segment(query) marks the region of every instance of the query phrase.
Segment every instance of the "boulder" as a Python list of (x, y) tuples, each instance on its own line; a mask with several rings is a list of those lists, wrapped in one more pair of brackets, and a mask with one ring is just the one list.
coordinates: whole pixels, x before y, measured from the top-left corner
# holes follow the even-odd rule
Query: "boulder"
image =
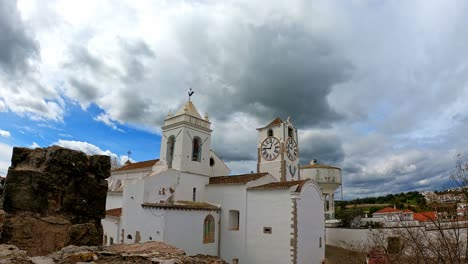
[(100, 155), (89, 156), (82, 152), (55, 146), (52, 147), (31, 149), (14, 147), (10, 166), (5, 182), (5, 187), (3, 201), (3, 208), (5, 212), (1, 242), (17, 245), (21, 249), (26, 250), (29, 255), (45, 255), (68, 245), (102, 245), (102, 228), (100, 219), (105, 217), (105, 208), (107, 189), (107, 179), (110, 175), (111, 162), (109, 157)]

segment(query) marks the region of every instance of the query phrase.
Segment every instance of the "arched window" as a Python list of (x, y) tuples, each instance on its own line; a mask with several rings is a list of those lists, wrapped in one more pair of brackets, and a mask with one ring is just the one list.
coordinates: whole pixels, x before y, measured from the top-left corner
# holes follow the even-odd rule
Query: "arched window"
[(123, 184), (121, 180), (117, 180), (116, 185), (115, 183), (114, 191), (123, 191)]
[(207, 215), (204, 221), (204, 228), (203, 239), (203, 243), (214, 243), (215, 241), (215, 221), (213, 216), (211, 215)]
[(268, 129), (267, 133), (268, 137), (272, 137), (273, 135), (273, 130), (272, 129)]
[(192, 156), (192, 161), (196, 161), (200, 162), (201, 160), (201, 148), (202, 150), (201, 139), (198, 137), (194, 137), (193, 141)]
[(193, 188), (193, 195), (192, 200), (195, 201), (196, 201), (196, 188)]
[(210, 161), (210, 165), (212, 168), (215, 164), (215, 161), (213, 157), (210, 157), (209, 163)]
[(293, 137), (293, 136), (294, 132), (293, 134), (294, 130), (292, 127), (288, 127), (288, 135), (289, 137)]
[(166, 159), (168, 166), (168, 168), (172, 168), (172, 162), (174, 154), (175, 141), (175, 137), (173, 135), (169, 137), (167, 141), (167, 148)]

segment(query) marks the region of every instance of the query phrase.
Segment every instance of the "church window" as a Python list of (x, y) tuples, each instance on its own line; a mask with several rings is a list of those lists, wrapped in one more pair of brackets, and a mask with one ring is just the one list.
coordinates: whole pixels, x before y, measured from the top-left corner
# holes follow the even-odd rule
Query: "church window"
[(288, 127), (288, 135), (289, 137), (293, 137), (293, 136), (294, 132), (293, 134), (294, 130), (292, 127)]
[(273, 135), (273, 130), (272, 129), (268, 129), (267, 133), (268, 137), (272, 137), (274, 134)]
[(128, 236), (127, 234), (127, 239), (132, 239), (132, 237), (130, 233)]
[(196, 201), (196, 188), (193, 188), (193, 195), (192, 200), (195, 201)]
[(110, 243), (108, 244), (113, 245), (114, 244), (113, 237), (110, 237)]
[(272, 234), (272, 228), (270, 227), (264, 227), (263, 229), (263, 233), (268, 234)]
[(229, 230), (239, 230), (239, 211), (237, 210), (229, 210)]
[(213, 157), (210, 157), (210, 161), (208, 162), (210, 162), (210, 166), (213, 167), (215, 165), (215, 161)]
[(201, 160), (201, 150), (202, 146), (201, 143), (201, 139), (198, 137), (194, 137), (193, 142), (192, 157), (192, 161), (196, 161), (200, 162)]
[(104, 245), (107, 245), (107, 235), (104, 235)]
[(204, 221), (204, 228), (203, 243), (214, 243), (215, 241), (215, 221), (213, 216), (211, 215), (207, 215)]
[(116, 183), (114, 190), (115, 191), (121, 191), (122, 189), (123, 184), (121, 180), (118, 180)]
[(319, 237), (319, 248), (322, 248), (322, 237)]
[(150, 235), (149, 240), (152, 241), (152, 237)]
[(169, 137), (167, 143), (167, 148), (166, 159), (168, 166), (168, 168), (172, 168), (172, 164), (174, 153), (175, 142), (175, 138), (173, 135)]

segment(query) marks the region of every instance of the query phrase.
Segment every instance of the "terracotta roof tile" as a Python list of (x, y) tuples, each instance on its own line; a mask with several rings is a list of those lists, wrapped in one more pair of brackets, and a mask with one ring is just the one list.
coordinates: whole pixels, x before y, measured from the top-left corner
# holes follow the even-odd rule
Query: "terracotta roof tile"
[(153, 159), (155, 160), (150, 160), (139, 162), (127, 164), (119, 168), (112, 170), (115, 171), (120, 171), (136, 169), (142, 168), (149, 167), (153, 166), (159, 159)]
[(142, 206), (143, 207), (161, 208), (166, 209), (182, 209), (201, 210), (219, 210), (221, 209), (217, 206), (208, 203), (202, 202), (182, 201), (178, 201), (175, 203), (143, 203)]
[(387, 208), (384, 208), (374, 213), (374, 214), (387, 213), (396, 213), (401, 212), (400, 210), (389, 207), (385, 207)]
[(276, 118), (266, 126), (265, 127), (257, 128), (257, 130), (265, 129), (266, 128), (276, 126), (280, 124), (285, 123), (278, 117)]
[(294, 181), (278, 182), (272, 182), (267, 184), (249, 188), (250, 189), (255, 189), (253, 190), (262, 189), (278, 189), (289, 188), (293, 186), (298, 185), (296, 191), (300, 191), (305, 182), (306, 182), (309, 180), (307, 179), (303, 180)]
[(254, 180), (256, 180), (268, 174), (269, 173), (250, 173), (252, 174), (234, 175), (230, 176), (226, 176), (210, 177), (209, 180), (209, 184), (244, 184)]
[(122, 208), (116, 208), (112, 209), (106, 210), (106, 216), (120, 217), (122, 214)]
[(423, 222), (432, 221), (437, 219), (437, 214), (434, 212), (422, 212), (420, 213), (414, 213), (413, 218), (415, 220), (420, 221), (418, 222)]

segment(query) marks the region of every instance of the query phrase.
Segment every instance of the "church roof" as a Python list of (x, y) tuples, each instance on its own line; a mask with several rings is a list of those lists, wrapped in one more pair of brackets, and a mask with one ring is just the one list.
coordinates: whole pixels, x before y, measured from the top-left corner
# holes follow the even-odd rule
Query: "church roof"
[(155, 159), (153, 160), (149, 160), (140, 162), (132, 163), (127, 164), (119, 168), (112, 170), (115, 171), (122, 171), (136, 169), (142, 168), (149, 167), (153, 166), (159, 159)]
[(276, 118), (266, 126), (265, 127), (257, 128), (257, 130), (261, 130), (267, 128), (279, 125), (283, 123), (285, 123), (278, 117)]
[(219, 210), (221, 209), (217, 206), (204, 202), (182, 201), (178, 201), (174, 203), (148, 203), (146, 202), (142, 204), (142, 207), (163, 208), (164, 209), (180, 209), (201, 210)]
[(196, 108), (193, 103), (189, 100), (174, 114), (174, 116), (178, 116), (183, 114), (187, 114), (194, 117), (201, 119), (203, 119)]
[(116, 208), (112, 209), (106, 210), (106, 216), (119, 217), (122, 215), (122, 208)]
[(310, 179), (306, 179), (302, 180), (293, 181), (277, 182), (273, 182), (262, 185), (249, 188), (250, 189), (258, 190), (259, 189), (283, 189), (292, 187), (297, 185), (296, 192), (299, 192), (304, 184), (304, 183), (308, 181)]
[(341, 168), (333, 166), (321, 164), (309, 164), (311, 165), (306, 165), (300, 166), (301, 169), (314, 168), (321, 168), (332, 169), (336, 169), (341, 170)]
[(269, 173), (253, 173), (249, 174), (235, 175), (230, 176), (226, 176), (210, 177), (209, 180), (209, 184), (244, 184), (254, 180), (256, 180), (268, 174)]

